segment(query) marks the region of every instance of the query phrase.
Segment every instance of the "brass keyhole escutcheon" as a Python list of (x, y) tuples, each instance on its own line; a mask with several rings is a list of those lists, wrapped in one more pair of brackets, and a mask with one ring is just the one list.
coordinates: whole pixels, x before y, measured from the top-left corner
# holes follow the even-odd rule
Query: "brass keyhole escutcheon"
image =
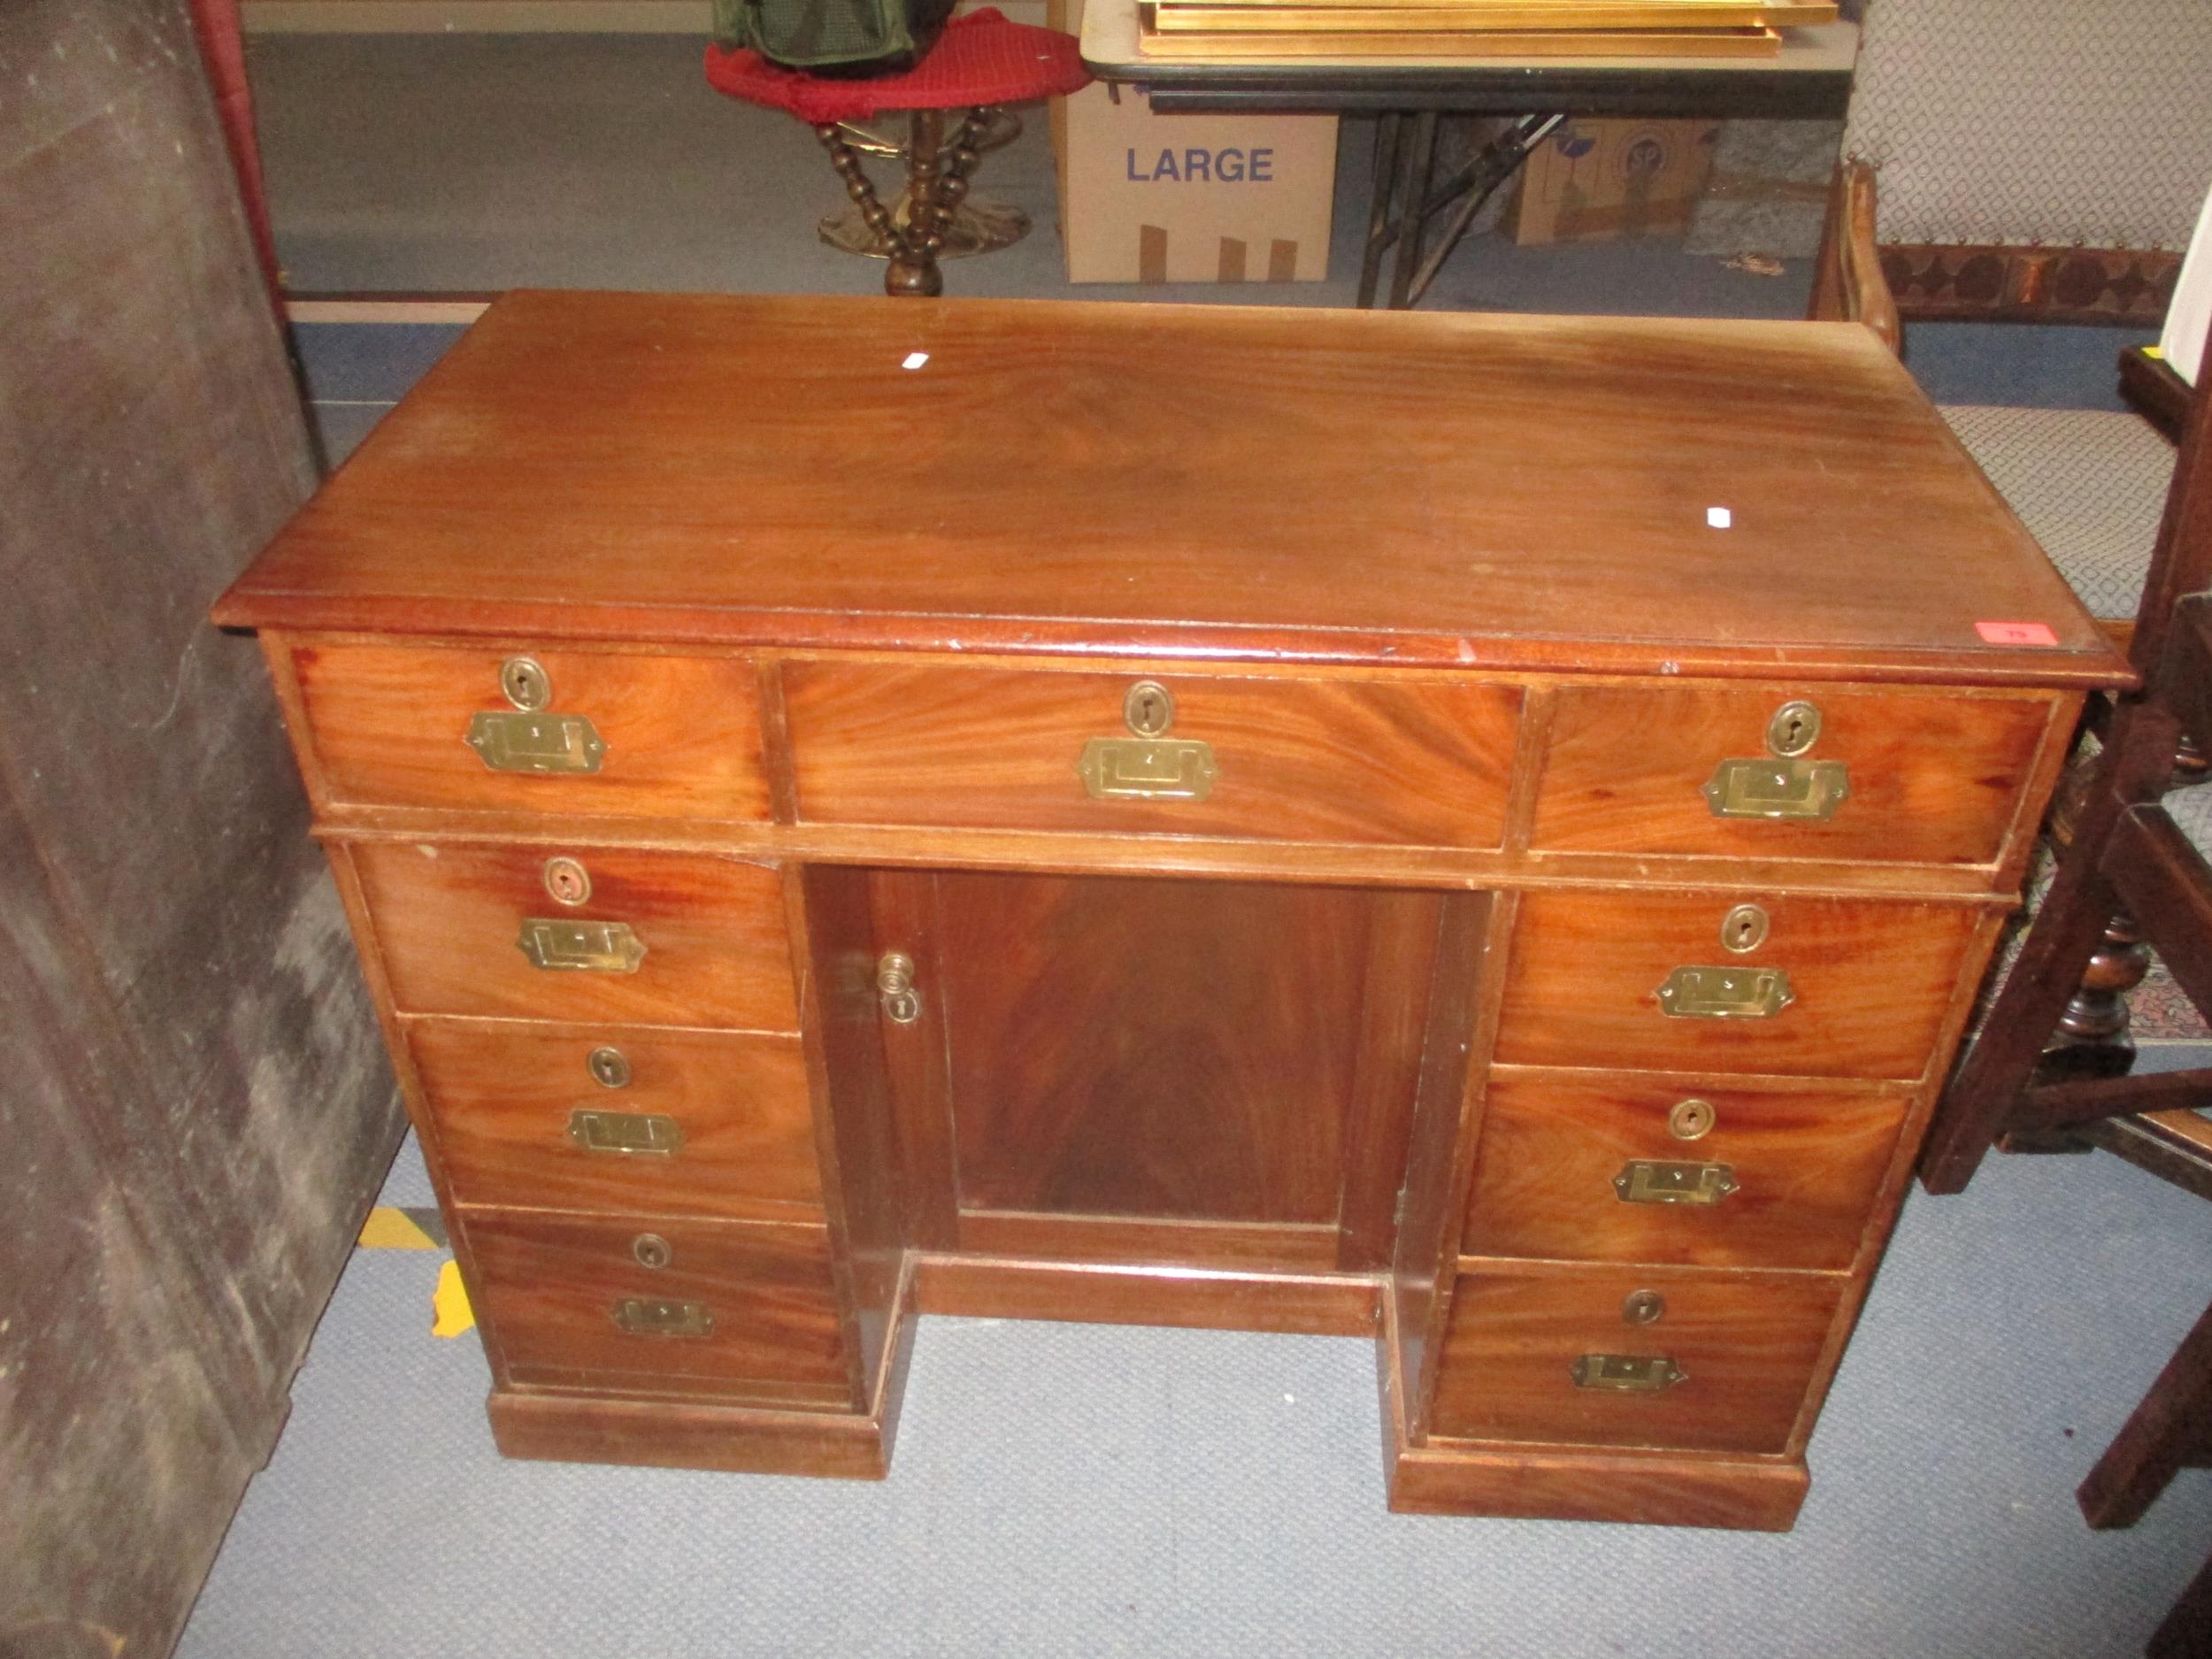
[(592, 1050), (587, 1059), (588, 1069), (594, 1080), (607, 1088), (617, 1089), (627, 1087), (632, 1079), (631, 1064), (621, 1050), (612, 1046), (602, 1046)]
[(549, 859), (543, 869), (543, 884), (549, 895), (561, 904), (579, 907), (589, 900), (592, 889), (591, 879), (580, 862), (572, 857), (562, 856)]
[(1155, 680), (1141, 680), (1132, 686), (1125, 697), (1124, 710), (1125, 722), (1133, 733), (1140, 737), (1155, 738), (1164, 735), (1171, 728), (1174, 717), (1174, 701), (1167, 687)]
[(543, 710), (550, 703), (552, 693), (549, 675), (539, 662), (528, 657), (515, 657), (506, 660), (499, 670), (502, 692), (517, 710), (527, 712)]
[(913, 982), (914, 964), (911, 958), (901, 951), (886, 953), (879, 961), (876, 982), (885, 1015), (895, 1024), (909, 1024), (918, 1020), (922, 1008)]
[(1754, 902), (1734, 906), (1724, 917), (1720, 931), (1721, 941), (1727, 950), (1739, 954), (1751, 952), (1764, 941), (1770, 930), (1770, 918), (1762, 907)]
[(1707, 1101), (1692, 1098), (1678, 1102), (1668, 1113), (1668, 1132), (1676, 1139), (1687, 1141), (1701, 1138), (1712, 1129), (1717, 1120), (1717, 1110)]
[(1626, 1297), (1623, 1305), (1623, 1318), (1625, 1323), (1635, 1325), (1647, 1325), (1658, 1322), (1665, 1313), (1665, 1302), (1663, 1294), (1647, 1289), (1639, 1289)]
[(1771, 718), (1767, 732), (1767, 744), (1775, 756), (1786, 758), (1801, 756), (1814, 745), (1822, 729), (1822, 716), (1818, 707), (1808, 700), (1793, 700), (1781, 706)]
[(652, 1270), (665, 1269), (672, 1260), (672, 1248), (666, 1240), (659, 1235), (648, 1233), (638, 1235), (633, 1242), (632, 1253), (641, 1265)]

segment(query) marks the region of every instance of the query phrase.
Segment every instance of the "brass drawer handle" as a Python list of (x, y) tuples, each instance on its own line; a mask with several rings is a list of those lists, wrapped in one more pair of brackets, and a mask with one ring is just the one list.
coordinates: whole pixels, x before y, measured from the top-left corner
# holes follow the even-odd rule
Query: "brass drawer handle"
[(674, 1156), (683, 1144), (683, 1132), (678, 1120), (665, 1115), (618, 1112), (577, 1107), (570, 1114), (567, 1134), (581, 1150), (590, 1153), (668, 1157)]
[(1579, 1356), (1570, 1369), (1576, 1387), (1599, 1391), (1631, 1393), (1661, 1393), (1687, 1379), (1671, 1356), (1588, 1353)]
[(1849, 794), (1847, 770), (1845, 762), (1761, 757), (1723, 759), (1711, 780), (1701, 787), (1714, 818), (1828, 821)]
[(636, 972), (648, 949), (627, 923), (527, 918), (522, 924), (517, 947), (540, 970), (626, 973)]
[(634, 1335), (693, 1339), (710, 1337), (716, 1326), (713, 1312), (701, 1302), (630, 1297), (618, 1300), (613, 1307), (613, 1322), (625, 1332)]
[(607, 747), (590, 718), (580, 715), (519, 711), (482, 711), (472, 715), (465, 741), (492, 771), (533, 774), (589, 774), (599, 772)]
[(1715, 1163), (1680, 1163), (1639, 1159), (1629, 1162), (1611, 1182), (1619, 1201), (1631, 1203), (1710, 1206), (1740, 1189), (1730, 1164)]
[(1091, 797), (1101, 799), (1129, 798), (1203, 801), (1208, 797), (1219, 772), (1209, 744), (1192, 739), (1092, 739), (1086, 743), (1077, 768)]
[(1656, 993), (1661, 1013), (1672, 1018), (1768, 1018), (1777, 1016), (1795, 999), (1786, 970), (1777, 968), (1686, 966), (1675, 968)]

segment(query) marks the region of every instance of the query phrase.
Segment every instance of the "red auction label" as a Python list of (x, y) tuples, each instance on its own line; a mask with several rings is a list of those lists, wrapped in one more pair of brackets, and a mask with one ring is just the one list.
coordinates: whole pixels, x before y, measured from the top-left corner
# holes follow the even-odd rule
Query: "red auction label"
[(1985, 621), (1975, 624), (1977, 633), (1985, 642), (1999, 645), (2035, 646), (2055, 646), (2059, 642), (2051, 626), (2040, 622)]

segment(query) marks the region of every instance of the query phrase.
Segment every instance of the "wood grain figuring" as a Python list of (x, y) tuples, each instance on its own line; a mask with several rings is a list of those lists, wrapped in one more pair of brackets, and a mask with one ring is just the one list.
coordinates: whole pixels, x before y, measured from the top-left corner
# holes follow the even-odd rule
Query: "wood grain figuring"
[[(1578, 1067), (1597, 1059), (1621, 1069), (1917, 1079), (1932, 1061), (1935, 1039), (1979, 913), (1970, 908), (1799, 897), (1740, 892), (1678, 895), (1532, 893), (1523, 899), (1496, 1057), (1502, 1064)], [(1690, 1018), (1664, 1016), (1656, 994), (1674, 968), (1786, 969), (1796, 999), (1773, 1018)], [(1745, 901), (1761, 903), (1770, 918), (1770, 932), (1763, 946), (1740, 956), (1724, 949), (1718, 936), (1724, 916)]]
[[(702, 1222), (659, 1217), (478, 1210), (464, 1206), (457, 1210), (482, 1286), (478, 1317), (495, 1329), (509, 1385), (635, 1393), (726, 1396), (763, 1403), (849, 1409), (856, 1406), (833, 1290), (827, 1230), (818, 1226)], [(634, 1334), (616, 1325), (616, 1302), (629, 1297), (701, 1302), (713, 1313), (714, 1329), (705, 1337)], [(657, 1269), (640, 1263), (633, 1246), (641, 1234), (657, 1235), (671, 1248), (669, 1264)]]
[[(332, 800), (396, 805), (593, 815), (626, 814), (718, 820), (760, 820), (770, 817), (753, 666), (742, 657), (698, 657), (541, 649), (389, 646), (307, 641), (291, 653), (313, 752)], [(514, 710), (499, 687), (501, 664), (514, 656), (528, 656), (546, 669), (553, 691), (548, 712), (587, 716), (607, 747), (598, 772), (587, 774), (523, 774), (494, 771), (465, 741), (473, 713)]]
[[(1988, 864), (1997, 859), (2050, 716), (2048, 698), (1864, 693), (1792, 685), (1720, 687), (1573, 686), (1559, 691), (1531, 842), (1537, 849), (1945, 864)], [(1846, 764), (1850, 793), (1828, 821), (1716, 818), (1701, 789), (1727, 758), (1765, 759), (1768, 721), (1786, 702), (1809, 697), (1822, 711), (1821, 733), (1805, 758)]]
[(1594, 1453), (1472, 1448), (1440, 1444), (1405, 1449), (1390, 1475), (1389, 1508), (1394, 1513), (1587, 1521), (1775, 1532), (1792, 1530), (1809, 1489), (1809, 1474), (1802, 1463), (1664, 1459)]
[[(1783, 1452), (1847, 1281), (1836, 1276), (1786, 1273), (1724, 1274), (1704, 1270), (1652, 1267), (1555, 1267), (1468, 1260), (1456, 1284), (1433, 1406), (1432, 1432), (1448, 1438), (1770, 1454)], [(1578, 1357), (1588, 1354), (1670, 1356), (1685, 1379), (1658, 1394), (1579, 1388), (1570, 1373)], [(1646, 1289), (1664, 1297), (1665, 1314), (1655, 1324), (1633, 1325), (1623, 1317), (1626, 1298)]]
[[(783, 671), (801, 818), (814, 821), (1494, 848), (1502, 840), (1520, 692), (1517, 687), (1421, 679), (1303, 680), (1179, 672), (1158, 676), (794, 661)], [(1170, 739), (1209, 743), (1219, 773), (1206, 800), (1094, 799), (1076, 768), (1089, 739), (1128, 739), (1123, 699), (1140, 678), (1158, 678), (1175, 699)]]
[[(407, 1023), (408, 1043), (434, 1113), (450, 1187), (458, 1202), (736, 1218), (820, 1221), (822, 1190), (804, 1063), (797, 1038), (606, 1025), (563, 1025), (417, 1017)], [(570, 1134), (571, 1114), (577, 1110), (665, 1116), (680, 1126), (682, 1144), (667, 1156), (586, 1150)], [(603, 1087), (587, 1068), (588, 1056), (603, 1046), (618, 1048), (633, 1070), (626, 1087)]]
[[(794, 1032), (796, 1015), (780, 886), (774, 870), (726, 858), (645, 853), (575, 845), (535, 848), (412, 841), (357, 843), (352, 851), (401, 1011)], [(540, 970), (517, 944), (524, 920), (531, 918), (628, 922), (647, 948), (634, 973)], [(589, 902), (572, 909), (553, 900), (544, 887), (544, 864), (555, 851), (580, 860), (593, 883)]]
[[(1847, 1270), (1855, 1259), (1878, 1188), (1893, 1155), (1909, 1096), (1903, 1092), (1749, 1089), (1718, 1079), (1654, 1080), (1632, 1074), (1512, 1071), (1493, 1077), (1486, 1098), (1478, 1166), (1461, 1248), (1466, 1254), (1726, 1266)], [(1613, 1184), (1632, 1160), (1722, 1164), (1731, 1168), (1737, 1189), (1711, 1205), (1624, 1202)], [(1695, 1098), (1715, 1108), (1713, 1129), (1692, 1141), (1671, 1134), (1668, 1114), (1681, 1101)]]
[(1344, 1119), (1352, 1095), (1371, 899), (1345, 889), (1087, 878), (949, 874), (939, 878), (943, 903), (941, 995), (947, 1008), (960, 1202), (962, 1208), (1249, 1222), (1337, 1222)]
[[(2092, 622), (1894, 358), (1856, 326), (1711, 320), (1291, 312), (1264, 308), (845, 300), (513, 292), (496, 302), (228, 595), (216, 614), (227, 626), (450, 632), (513, 637), (1263, 657), (1770, 674), (2108, 685), (2123, 672)], [(2060, 643), (2036, 650), (1985, 644), (1973, 625), (1988, 618), (2047, 621)], [(774, 420), (729, 419), (731, 386), (773, 388)], [(1498, 433), (1546, 431), (1542, 465)], [(1732, 531), (1707, 527), (1711, 503), (1732, 507)], [(1786, 595), (1746, 572), (1787, 572)], [(866, 456), (869, 488), (853, 488), (853, 456)]]

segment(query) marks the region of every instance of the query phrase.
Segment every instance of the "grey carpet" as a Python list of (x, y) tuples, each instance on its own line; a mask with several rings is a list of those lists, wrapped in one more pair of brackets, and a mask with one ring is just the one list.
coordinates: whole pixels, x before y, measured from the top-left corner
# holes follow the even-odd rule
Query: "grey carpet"
[[(1812, 1447), (1813, 1494), (1791, 1535), (1389, 1516), (1384, 1509), (1371, 1345), (1363, 1340), (936, 1318), (922, 1322), (892, 1478), (883, 1485), (502, 1462), (481, 1413), (488, 1373), (474, 1339), (434, 1340), (427, 1330), (435, 1255), (357, 1253), (294, 1388), (294, 1414), (269, 1469), (256, 1479), (183, 1640), (184, 1659), (381, 1659), (398, 1652), (507, 1655), (1635, 1655), (1663, 1659), (1939, 1655), (2078, 1659), (2131, 1654), (2212, 1545), (2212, 1474), (2186, 1473), (2134, 1530), (2088, 1532), (2070, 1492), (2212, 1291), (2212, 1209), (2108, 1156), (1997, 1159), (1962, 1197), (1913, 1199)], [(386, 1202), (422, 1202), (426, 1187), (410, 1146)]]

